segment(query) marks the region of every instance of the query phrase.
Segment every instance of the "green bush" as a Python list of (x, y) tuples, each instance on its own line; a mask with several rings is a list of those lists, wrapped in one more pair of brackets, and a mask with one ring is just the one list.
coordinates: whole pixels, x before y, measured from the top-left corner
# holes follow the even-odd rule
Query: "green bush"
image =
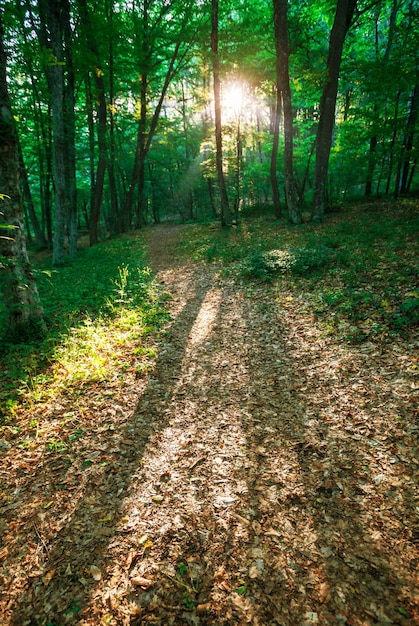
[(288, 274), (298, 276), (308, 275), (329, 265), (333, 259), (333, 251), (325, 246), (321, 245), (316, 248), (308, 248), (302, 247), (289, 250), (276, 250), (251, 252), (241, 263), (239, 273), (242, 277), (255, 279), (269, 281), (278, 276)]

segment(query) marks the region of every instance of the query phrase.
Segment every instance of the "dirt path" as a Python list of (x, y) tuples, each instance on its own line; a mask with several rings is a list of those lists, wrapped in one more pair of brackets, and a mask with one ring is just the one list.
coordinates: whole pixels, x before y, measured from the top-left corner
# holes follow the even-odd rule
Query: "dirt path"
[[(108, 407), (96, 407), (97, 412), (114, 411), (96, 444), (97, 459), (82, 484), (73, 485), (70, 466), (56, 470), (63, 482), (59, 486), (65, 512), (48, 538), (44, 527), (53, 525), (47, 508), (35, 522), (28, 506), (29, 541), (36, 545), (38, 564), (22, 552), (20, 568), (27, 564), (26, 578), (2, 571), (10, 603), (3, 603), (4, 624), (31, 625), (115, 625), (252, 624), (256, 626), (419, 624), (416, 572), (419, 564), (414, 503), (418, 468), (410, 359), (414, 346), (398, 343), (384, 353), (371, 343), (358, 348), (341, 347), (320, 336), (313, 322), (299, 313), (299, 304), (285, 295), (277, 302), (269, 288), (243, 288), (219, 277), (215, 268), (182, 264), (174, 255), (178, 229), (165, 225), (148, 232), (151, 263), (172, 295), (172, 322), (158, 356), (155, 370), (145, 382), (131, 381), (117, 399), (110, 397)], [(73, 508), (64, 503), (70, 493)]]

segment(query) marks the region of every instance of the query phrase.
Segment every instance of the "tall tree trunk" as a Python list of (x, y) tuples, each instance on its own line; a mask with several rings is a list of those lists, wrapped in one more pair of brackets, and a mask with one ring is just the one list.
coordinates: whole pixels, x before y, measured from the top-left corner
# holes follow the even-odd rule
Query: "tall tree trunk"
[[(373, 109), (373, 134), (370, 139), (369, 153), (367, 175), (365, 190), (365, 196), (371, 195), (372, 191), (373, 177), (376, 164), (376, 155), (378, 143), (377, 129), (379, 125), (378, 107), (375, 101)], [(386, 49), (380, 64), (382, 68), (386, 68), (390, 55), (394, 39), (397, 14), (399, 9), (399, 0), (393, 0), (392, 10), (391, 11)], [(379, 63), (380, 40), (378, 27), (380, 18), (381, 8), (379, 4), (375, 9), (375, 52), (376, 62)]]
[(280, 91), (276, 88), (276, 105), (273, 113), (271, 116), (273, 135), (273, 140), (270, 164), (270, 178), (272, 190), (273, 205), (274, 209), (274, 214), (277, 219), (281, 219), (282, 215), (280, 200), (280, 196), (277, 173), (278, 149), (279, 145), (280, 123), (280, 119), (282, 107), (282, 96)]
[(401, 93), (400, 89), (399, 89), (396, 96), (395, 109), (394, 114), (392, 120), (393, 131), (389, 149), (388, 154), (388, 167), (386, 188), (385, 192), (387, 196), (390, 190), (391, 180), (393, 172), (394, 159), (394, 155), (396, 142), (398, 131), (399, 109)]
[(221, 222), (223, 226), (231, 226), (232, 222), (223, 168), (222, 126), (221, 101), (220, 64), (218, 50), (218, 41), (219, 37), (218, 33), (219, 25), (219, 9), (218, 0), (212, 0), (211, 8), (211, 44), (213, 71), (214, 107), (215, 125), (216, 157), (216, 166), (217, 176), (220, 194), (221, 212)]
[(68, 194), (68, 208), (69, 255), (73, 260), (77, 255), (77, 199), (76, 176), (76, 133), (75, 106), (76, 102), (75, 93), (75, 75), (73, 61), (73, 34), (71, 26), (70, 7), (69, 0), (61, 0), (62, 2), (64, 17), (64, 38), (67, 82), (65, 87), (64, 116), (65, 132), (67, 149), (65, 155), (65, 167), (66, 183)]
[(129, 219), (132, 212), (132, 208), (135, 188), (138, 183), (139, 201), (137, 205), (137, 226), (141, 225), (142, 216), (141, 215), (144, 199), (143, 199), (145, 183), (145, 164), (158, 123), (164, 100), (169, 86), (174, 74), (174, 67), (179, 54), (181, 42), (180, 36), (172, 54), (158, 102), (153, 114), (148, 132), (146, 132), (146, 127), (148, 107), (147, 98), (148, 75), (144, 73), (141, 78), (140, 109), (140, 118), (137, 135), (137, 139), (133, 170), (131, 178), (131, 182), (125, 197), (124, 206), (121, 215), (121, 225), (124, 230), (129, 227)]
[(241, 124), (240, 113), (237, 120), (236, 143), (236, 195), (234, 203), (234, 219), (237, 225), (239, 219), (239, 215), (242, 203), (241, 189), (242, 167), (242, 162), (243, 152), (241, 130)]
[(55, 225), (53, 241), (53, 265), (63, 265), (65, 256), (65, 242), (68, 208), (68, 201), (66, 183), (65, 153), (67, 149), (66, 142), (63, 104), (64, 100), (63, 46), (63, 16), (61, 4), (51, 0), (39, 0), (39, 7), (41, 22), (41, 44), (49, 51), (52, 60), (45, 65), (47, 79), (50, 91), (52, 122), (53, 148), (54, 193), (55, 209)]
[(22, 201), (19, 183), (19, 162), (17, 138), (11, 109), (7, 83), (6, 68), (7, 59), (4, 44), (4, 31), (1, 11), (0, 14), (0, 189), (4, 195), (0, 201), (0, 224), (1, 228), (0, 245), (0, 256), (4, 269), (3, 293), (8, 317), (8, 339), (18, 341), (45, 332), (45, 325), (36, 283), (27, 254), (23, 222)]
[(332, 137), (335, 120), (335, 113), (340, 67), (344, 42), (352, 20), (358, 0), (338, 0), (334, 21), (331, 31), (327, 64), (327, 75), (320, 102), (319, 121), (317, 130), (315, 175), (314, 188), (314, 203), (312, 213), (312, 219), (316, 221), (322, 221), (327, 205), (327, 182), (329, 159), (332, 142)]
[[(376, 154), (378, 141), (378, 137), (375, 133), (370, 139), (369, 153), (368, 162), (367, 176), (365, 188), (365, 196), (370, 196), (372, 192), (373, 174), (374, 174), (376, 159)], [(377, 108), (375, 104), (374, 106), (375, 112), (374, 117), (376, 117)]]
[(113, 26), (114, 6), (113, 7), (114, 0), (107, 0), (106, 4), (106, 8), (109, 25), (109, 101), (110, 105), (109, 110), (109, 153), (110, 157), (108, 161), (108, 175), (110, 195), (110, 222), (112, 232), (116, 232), (117, 228), (119, 208), (118, 205), (118, 199), (116, 187), (115, 165), (116, 159), (115, 128), (115, 108), (114, 85), (114, 30)]
[(277, 91), (282, 94), (283, 111), (284, 121), (284, 172), (286, 200), (288, 211), (289, 220), (294, 224), (302, 223), (302, 219), (298, 204), (298, 193), (295, 181), (293, 167), (293, 136), (294, 132), (293, 123), (293, 115), (290, 82), (289, 77), (289, 45), (287, 12), (288, 4), (288, 0), (273, 0), (274, 14), (274, 23), (276, 54), (276, 73)]
[(91, 246), (98, 242), (98, 229), (100, 218), (105, 178), (107, 167), (107, 107), (105, 93), (105, 88), (104, 75), (98, 47), (86, 0), (78, 0), (87, 46), (92, 58), (94, 66), (91, 72), (94, 81), (95, 89), (95, 99), (97, 103), (97, 126), (98, 148), (99, 153), (95, 179), (95, 183), (89, 222), (89, 241)]

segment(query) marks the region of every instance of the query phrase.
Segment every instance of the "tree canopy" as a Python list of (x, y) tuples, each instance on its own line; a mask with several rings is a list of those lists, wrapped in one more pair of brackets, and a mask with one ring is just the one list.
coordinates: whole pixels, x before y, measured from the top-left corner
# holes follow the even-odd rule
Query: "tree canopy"
[[(312, 0), (290, 4), (276, 0), (270, 5), (257, 0), (217, 2), (217, 44), (214, 48), (214, 2), (191, 0), (126, 1), (48, 0), (21, 2), (7, 1), (3, 7), (6, 45), (9, 51), (8, 77), (21, 150), (21, 176), (28, 236), (53, 247), (53, 264), (63, 264), (67, 249), (70, 256), (76, 255), (78, 230), (89, 231), (91, 245), (106, 233), (121, 232), (170, 215), (188, 219), (224, 215), (228, 203), (236, 221), (243, 210), (272, 203), (276, 216), (285, 215), (297, 223), (305, 212), (317, 220), (346, 197), (406, 193), (416, 186), (418, 83), (419, 14), (417, 0), (386, 0), (381, 2)], [(219, 113), (215, 112), (213, 83), (220, 93)]]

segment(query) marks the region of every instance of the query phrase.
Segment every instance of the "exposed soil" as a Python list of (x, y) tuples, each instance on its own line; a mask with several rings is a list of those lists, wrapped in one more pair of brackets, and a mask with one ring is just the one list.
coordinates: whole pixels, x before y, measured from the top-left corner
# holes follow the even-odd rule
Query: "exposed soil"
[(215, 267), (187, 264), (175, 256), (178, 227), (164, 225), (147, 231), (151, 263), (171, 294), (172, 321), (160, 344), (154, 371), (142, 380), (129, 371), (124, 380), (83, 387), (77, 400), (64, 396), (47, 406), (28, 407), (25, 419), (48, 418), (51, 423), (82, 414), (86, 432), (67, 452), (17, 448), (11, 439), (3, 442), (1, 468), (0, 621), (2, 625), (187, 625), (328, 625), (419, 624), (418, 570), (419, 566), (417, 398), (417, 344), (414, 337), (384, 347), (371, 343), (347, 347), (321, 335), (313, 319), (301, 312), (298, 301), (285, 293), (278, 300), (267, 286), (244, 288), (220, 277)]

